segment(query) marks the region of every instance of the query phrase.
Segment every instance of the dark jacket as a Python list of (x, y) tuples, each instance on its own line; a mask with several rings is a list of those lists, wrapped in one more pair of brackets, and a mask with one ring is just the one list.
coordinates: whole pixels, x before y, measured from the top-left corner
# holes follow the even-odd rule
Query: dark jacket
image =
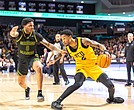
[(125, 52), (126, 61), (132, 61), (133, 63), (134, 59), (134, 42), (133, 40), (130, 44), (129, 42), (126, 43)]

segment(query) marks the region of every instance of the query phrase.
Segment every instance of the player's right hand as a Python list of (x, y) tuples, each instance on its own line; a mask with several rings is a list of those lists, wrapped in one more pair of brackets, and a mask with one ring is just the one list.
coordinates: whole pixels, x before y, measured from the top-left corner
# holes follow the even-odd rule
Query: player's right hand
[(10, 35), (13, 37), (17, 37), (19, 34), (17, 31), (19, 27), (20, 26), (14, 26), (10, 32)]
[(14, 26), (12, 29), (13, 32), (16, 32), (18, 30), (19, 26)]

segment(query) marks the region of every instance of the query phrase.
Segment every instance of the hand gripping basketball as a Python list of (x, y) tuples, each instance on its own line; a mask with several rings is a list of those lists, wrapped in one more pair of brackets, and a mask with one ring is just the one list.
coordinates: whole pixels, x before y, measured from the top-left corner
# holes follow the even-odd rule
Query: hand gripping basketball
[(109, 56), (105, 54), (102, 54), (98, 56), (97, 59), (97, 65), (101, 67), (102, 68), (108, 68), (110, 66), (111, 62), (111, 57), (109, 57)]
[(108, 55), (110, 58), (110, 54), (108, 50), (104, 50), (104, 54)]

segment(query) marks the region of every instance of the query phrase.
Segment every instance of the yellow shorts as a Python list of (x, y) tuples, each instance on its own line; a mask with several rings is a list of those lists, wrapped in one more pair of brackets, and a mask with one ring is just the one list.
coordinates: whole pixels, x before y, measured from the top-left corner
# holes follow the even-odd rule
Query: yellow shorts
[(82, 67), (76, 67), (76, 73), (80, 72), (84, 73), (83, 74), (86, 78), (89, 77), (96, 81), (98, 78), (103, 72), (103, 70), (97, 65), (91, 65), (93, 66), (85, 67), (80, 66)]

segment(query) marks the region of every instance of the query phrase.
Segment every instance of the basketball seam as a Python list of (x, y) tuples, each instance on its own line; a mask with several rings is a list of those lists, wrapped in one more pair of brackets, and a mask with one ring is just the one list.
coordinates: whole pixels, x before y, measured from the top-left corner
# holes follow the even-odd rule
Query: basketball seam
[(103, 67), (104, 69), (107, 61), (107, 59), (108, 57), (106, 55), (106, 59)]
[(108, 64), (110, 64), (107, 66), (110, 66), (111, 62), (111, 57)]
[(100, 64), (98, 65), (101, 65), (102, 68), (101, 62), (101, 58), (102, 60), (103, 55), (102, 55), (99, 62)]
[(98, 55), (97, 61), (97, 65), (99, 65), (99, 57)]
[(107, 67), (108, 67), (110, 62), (109, 61), (111, 60), (108, 59)]

